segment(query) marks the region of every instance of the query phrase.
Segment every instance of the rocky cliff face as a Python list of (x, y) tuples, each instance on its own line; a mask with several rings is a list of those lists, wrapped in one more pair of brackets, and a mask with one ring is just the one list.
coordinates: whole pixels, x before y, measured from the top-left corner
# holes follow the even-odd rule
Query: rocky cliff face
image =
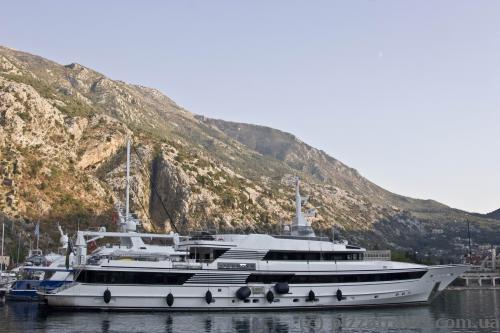
[[(46, 225), (59, 221), (74, 229), (75, 220), (88, 227), (111, 222), (113, 205), (123, 199), (125, 182), (125, 143), (128, 136), (134, 141), (132, 194), (133, 210), (144, 220), (144, 229), (160, 231), (169, 230), (171, 221), (184, 233), (199, 228), (232, 231), (277, 232), (281, 224), (290, 220), (293, 213), (293, 176), (301, 176), (304, 193), (310, 196), (307, 208), (316, 210), (311, 219), (317, 231), (328, 232), (333, 224), (341, 235), (356, 241), (395, 247), (424, 246), (431, 250), (437, 245), (452, 251), (453, 237), (460, 237), (466, 219), (472, 220), (483, 242), (494, 241), (498, 230), (497, 221), (450, 208), (437, 202), (412, 199), (388, 192), (364, 178), (355, 170), (287, 133), (266, 127), (208, 119), (188, 112), (157, 90), (112, 80), (99, 73), (78, 64), (63, 66), (39, 57), (0, 46), (0, 210), (7, 217), (27, 223), (40, 219)], [(429, 242), (437, 227), (448, 231), (441, 237)]]

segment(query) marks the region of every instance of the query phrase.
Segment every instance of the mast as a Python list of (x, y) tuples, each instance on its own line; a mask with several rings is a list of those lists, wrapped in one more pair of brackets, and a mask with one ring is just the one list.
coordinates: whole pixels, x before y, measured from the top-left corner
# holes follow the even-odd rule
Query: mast
[(129, 137), (127, 140), (127, 149), (126, 172), (126, 189), (125, 208), (125, 212), (123, 217), (118, 209), (118, 213), (120, 218), (120, 223), (122, 227), (122, 231), (127, 232), (135, 232), (137, 228), (138, 223), (137, 219), (131, 216), (130, 211), (130, 185), (131, 181), (130, 177), (131, 161), (131, 140)]
[(0, 272), (3, 271), (4, 250), (4, 237), (5, 227), (5, 223), (2, 223), (2, 236), (1, 253), (2, 261), (0, 263)]
[(300, 181), (297, 177), (296, 186), (296, 216), (298, 220), (299, 225), (302, 223), (301, 219), (298, 217), (302, 215), (301, 208), (301, 197), (299, 188), (300, 186)]
[(20, 247), (21, 233), (19, 233), (18, 240), (17, 254), (16, 259), (16, 267), (19, 263), (20, 249)]
[(302, 212), (302, 198), (300, 192), (300, 181), (297, 177), (296, 186), (296, 196), (295, 200), (296, 212), (295, 218), (296, 224), (299, 227), (305, 227), (309, 226), (309, 224), (304, 217), (303, 213)]
[(129, 218), (129, 212), (130, 208), (129, 204), (130, 196), (129, 198), (130, 192), (130, 147), (130, 137), (127, 141), (127, 153), (126, 174), (126, 200), (125, 219), (125, 223), (127, 223)]
[(37, 237), (36, 246), (37, 251), (39, 248), (39, 222), (37, 223), (36, 234)]
[(467, 220), (467, 225), (468, 237), (468, 241), (469, 259), (469, 264), (473, 263), (472, 262), (472, 256), (471, 243), (470, 226), (470, 222), (471, 221)]
[(315, 234), (309, 223), (302, 212), (302, 198), (300, 192), (300, 181), (297, 177), (296, 184), (296, 194), (295, 203), (296, 213), (294, 218), (292, 222), (292, 235), (297, 236), (302, 236), (315, 237)]

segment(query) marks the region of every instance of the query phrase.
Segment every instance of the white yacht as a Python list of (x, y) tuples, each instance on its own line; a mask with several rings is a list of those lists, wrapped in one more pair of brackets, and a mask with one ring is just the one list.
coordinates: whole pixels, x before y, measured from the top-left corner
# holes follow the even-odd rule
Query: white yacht
[[(419, 303), (428, 303), (469, 267), (464, 265), (429, 266), (389, 261), (364, 261), (365, 249), (345, 242), (336, 242), (316, 235), (302, 212), (302, 202), (297, 181), (296, 188), (296, 214), (288, 234), (284, 235), (248, 234), (217, 234), (201, 233), (186, 238), (174, 233), (164, 235), (136, 233), (136, 223), (130, 217), (127, 209), (124, 219), (127, 226), (127, 232), (97, 232), (81, 231), (77, 234), (74, 282), (42, 294), (48, 306), (62, 308), (117, 310), (236, 310), (303, 309), (373, 306)], [(104, 255), (87, 255), (87, 237), (115, 237), (128, 240), (128, 245), (116, 248)], [(144, 242), (149, 237), (171, 242), (170, 246), (148, 245)]]

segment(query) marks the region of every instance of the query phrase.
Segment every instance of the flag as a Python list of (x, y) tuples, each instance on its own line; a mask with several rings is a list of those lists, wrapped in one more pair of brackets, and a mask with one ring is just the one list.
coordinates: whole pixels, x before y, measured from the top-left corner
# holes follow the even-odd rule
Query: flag
[(36, 223), (34, 234), (38, 237), (40, 233), (40, 229), (39, 222), (37, 222), (37, 225)]
[(92, 241), (88, 243), (87, 246), (88, 253), (90, 253), (94, 252), (94, 251), (97, 247), (97, 245), (95, 241)]

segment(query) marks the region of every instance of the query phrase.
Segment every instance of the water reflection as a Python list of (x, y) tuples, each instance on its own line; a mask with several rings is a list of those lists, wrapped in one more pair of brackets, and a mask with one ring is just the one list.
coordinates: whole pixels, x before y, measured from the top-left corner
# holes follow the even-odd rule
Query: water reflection
[(172, 326), (173, 324), (173, 320), (171, 315), (169, 314), (167, 314), (167, 317), (165, 321), (165, 332), (169, 333), (173, 333), (174, 331)]
[[(476, 328), (457, 327), (455, 320), (466, 319), (471, 323), (481, 323), (480, 320), (487, 319), (494, 320), (499, 317), (500, 291), (485, 290), (444, 292), (431, 306), (380, 308), (341, 310), (273, 312), (200, 312), (193, 313), (157, 312), (126, 312), (120, 313), (98, 312), (58, 312), (46, 311), (35, 304), (17, 303), (8, 303), (0, 307), (0, 332), (101, 332), (105, 333), (120, 332), (145, 332), (149, 333), (160, 332), (274, 332), (282, 333), (289, 332), (337, 332), (346, 333), (363, 332), (367, 333), (374, 332), (500, 332), (497, 327), (492, 327), (490, 322), (484, 322)], [(483, 326), (490, 323), (490, 327)]]
[(101, 328), (102, 326), (102, 328), (101, 332), (104, 333), (109, 333), (110, 331), (110, 321), (108, 320), (103, 320), (102, 323)]

